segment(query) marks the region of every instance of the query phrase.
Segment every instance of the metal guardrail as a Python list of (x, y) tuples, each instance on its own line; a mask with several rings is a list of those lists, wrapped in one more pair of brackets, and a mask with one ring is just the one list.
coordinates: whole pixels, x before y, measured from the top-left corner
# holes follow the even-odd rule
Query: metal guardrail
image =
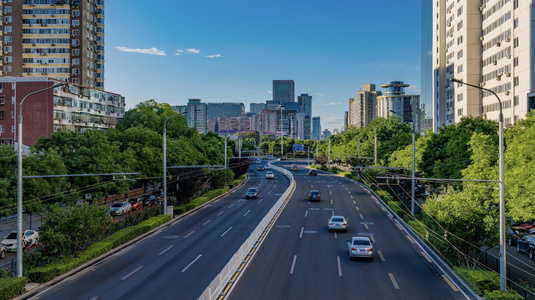
[(209, 285), (203, 293), (198, 299), (201, 300), (210, 300), (218, 298), (221, 294), (224, 288), (230, 280), (235, 280), (237, 276), (236, 271), (253, 248), (258, 246), (257, 242), (276, 214), (292, 192), (295, 185), (295, 182), (292, 173), (285, 169), (272, 165), (271, 168), (282, 173), (288, 177), (291, 182), (290, 186), (279, 199), (250, 235), (246, 241), (242, 244), (238, 250), (220, 272)]

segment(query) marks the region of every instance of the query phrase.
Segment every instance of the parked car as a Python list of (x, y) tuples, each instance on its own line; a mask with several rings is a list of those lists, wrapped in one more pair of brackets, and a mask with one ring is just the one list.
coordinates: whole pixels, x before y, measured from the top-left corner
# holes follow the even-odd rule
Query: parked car
[(309, 169), (308, 175), (311, 176), (317, 176), (317, 171), (313, 169), (311, 169), (310, 171)]
[(4, 259), (6, 257), (7, 251), (7, 247), (4, 245), (0, 244), (0, 259)]
[(265, 170), (270, 170), (270, 165), (269, 164), (265, 164), (264, 167)]
[(143, 204), (142, 205), (143, 207), (147, 207), (151, 205), (154, 205), (156, 201), (156, 198), (152, 195), (144, 195), (137, 200), (141, 200)]
[(525, 228), (521, 226), (512, 226), (507, 228), (507, 233), (506, 231), (508, 243), (510, 246), (514, 246), (517, 244), (517, 240), (520, 239), (526, 235), (530, 232)]
[(352, 239), (347, 241), (349, 259), (357, 258), (360, 257), (365, 258), (369, 258), (373, 260), (374, 256), (373, 255), (374, 250), (369, 237), (364, 237), (360, 236), (358, 237), (352, 237)]
[(261, 165), (257, 167), (257, 171), (264, 171), (264, 167)]
[(141, 208), (143, 207), (143, 203), (141, 199), (142, 198), (132, 198), (127, 202), (129, 202), (132, 208), (132, 210), (136, 210)]
[(320, 201), (321, 197), (321, 195), (319, 191), (317, 190), (311, 190), (309, 193), (309, 201)]
[(249, 188), (247, 192), (246, 193), (246, 199), (254, 199), (258, 198), (258, 189), (256, 188)]
[(528, 254), (529, 259), (531, 260), (535, 259), (535, 236), (533, 235), (527, 235), (517, 240), (517, 246), (516, 244), (517, 252), (522, 252)]
[(163, 198), (163, 191), (153, 191), (155, 192), (151, 193), (151, 197), (152, 196), (157, 200), (162, 200)]
[(347, 219), (343, 216), (333, 216), (329, 219), (328, 224), (328, 231), (338, 230), (342, 231), (347, 232), (348, 228), (348, 224)]
[[(24, 249), (28, 248), (34, 245), (36, 245), (39, 239), (39, 233), (34, 230), (24, 230), (22, 233), (22, 244)], [(12, 231), (9, 235), (4, 238), (0, 243), (6, 247), (6, 251), (10, 251), (15, 252), (17, 249), (17, 231)]]
[(292, 167), (292, 171), (298, 171), (297, 165), (295, 164), (293, 164)]
[(274, 178), (274, 173), (271, 171), (267, 171), (266, 174), (266, 179), (274, 179), (275, 177)]
[(132, 210), (132, 205), (128, 202), (117, 202), (113, 203), (111, 207), (110, 206), (111, 211), (111, 215), (123, 215)]

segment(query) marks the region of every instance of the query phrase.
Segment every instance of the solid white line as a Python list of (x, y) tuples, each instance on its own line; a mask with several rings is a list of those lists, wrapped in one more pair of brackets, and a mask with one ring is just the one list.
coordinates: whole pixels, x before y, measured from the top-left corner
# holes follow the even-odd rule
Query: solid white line
[(221, 211), (221, 212), (216, 215), (218, 216), (220, 215), (223, 214), (224, 211)]
[(228, 208), (232, 208), (235, 204), (230, 204), (232, 205), (228, 206)]
[(184, 237), (185, 238), (187, 238), (195, 232), (196, 231), (193, 231), (191, 232)]
[(251, 210), (249, 210), (242, 216), (246, 216)]
[(170, 225), (173, 226), (180, 222), (180, 220), (174, 222)]
[(122, 278), (121, 279), (121, 280), (125, 280), (126, 279), (132, 275), (136, 272), (143, 268), (143, 266), (139, 266), (139, 267), (135, 269), (135, 270), (131, 272), (127, 275)]
[(187, 266), (180, 272), (184, 272), (194, 263), (203, 255), (201, 254)]
[(221, 236), (222, 237), (232, 229), (232, 227), (231, 227), (225, 231)]
[(204, 226), (211, 222), (212, 220), (211, 219), (202, 224)]
[(305, 215), (305, 219), (308, 215), (308, 210), (306, 210)]
[(294, 257), (291, 268), (290, 273), (291, 274), (293, 274), (294, 269), (296, 261), (297, 255), (294, 255)]
[(160, 256), (165, 253), (169, 250), (175, 246), (173, 245), (170, 246), (158, 254)]
[(302, 238), (303, 233), (304, 229), (304, 227), (302, 227), (299, 238)]
[(342, 276), (342, 271), (341, 267), (340, 258), (338, 255), (337, 258), (338, 264), (339, 276)]

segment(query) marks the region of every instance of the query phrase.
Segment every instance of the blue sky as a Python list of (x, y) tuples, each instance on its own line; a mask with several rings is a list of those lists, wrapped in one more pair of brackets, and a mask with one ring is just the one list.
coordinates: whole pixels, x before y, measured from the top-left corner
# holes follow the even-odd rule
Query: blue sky
[(250, 103), (271, 100), (272, 80), (294, 79), (296, 96), (304, 92), (313, 96), (313, 116), (321, 116), (322, 129), (342, 128), (344, 114), (348, 106), (348, 98), (354, 97), (364, 84), (373, 83), (381, 90), (380, 85), (392, 80), (400, 80), (412, 86), (406, 92), (413, 94), (420, 94), (421, 0), (171, 0), (138, 1), (126, 0), (106, 1), (105, 22), (106, 45), (105, 76), (105, 90), (126, 96), (127, 108), (132, 108), (140, 102), (150, 99), (174, 105), (186, 104), (188, 98), (198, 98), (205, 102), (243, 102), (248, 112)]

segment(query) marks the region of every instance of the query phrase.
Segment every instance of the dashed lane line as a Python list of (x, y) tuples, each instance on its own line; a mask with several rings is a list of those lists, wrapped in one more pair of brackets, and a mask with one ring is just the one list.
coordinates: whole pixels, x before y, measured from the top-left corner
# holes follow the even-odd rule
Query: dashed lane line
[(389, 273), (389, 276), (393, 284), (395, 289), (400, 289), (400, 288), (393, 274), (391, 273)]
[(167, 252), (168, 251), (175, 246), (173, 245), (170, 246), (158, 254), (160, 256)]
[(297, 255), (294, 255), (293, 261), (291, 266), (290, 273), (291, 274), (293, 274), (296, 261), (297, 257)]
[(125, 280), (126, 279), (138, 271), (144, 267), (145, 266), (140, 266), (134, 270), (122, 278), (121, 279), (121, 280)]
[(181, 272), (184, 272), (199, 259), (202, 255), (201, 253), (199, 256), (192, 261), (189, 265), (184, 268)]

